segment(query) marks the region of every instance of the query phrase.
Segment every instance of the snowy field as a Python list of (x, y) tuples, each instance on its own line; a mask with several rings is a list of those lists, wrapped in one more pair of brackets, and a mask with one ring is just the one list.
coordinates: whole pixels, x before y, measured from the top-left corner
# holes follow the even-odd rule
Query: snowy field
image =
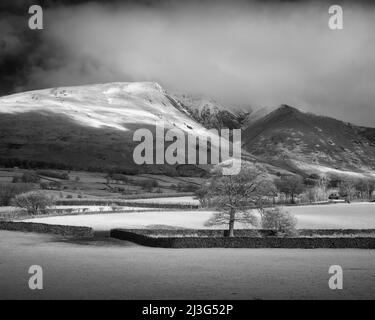
[(68, 225), (77, 226), (88, 226), (98, 231), (109, 230), (115, 228), (143, 228), (155, 225), (165, 225), (184, 228), (205, 228), (203, 223), (212, 216), (213, 212), (209, 211), (151, 211), (149, 212), (141, 212), (121, 213), (105, 214), (85, 215), (50, 217), (30, 219), (24, 221), (45, 223), (50, 224)]
[(361, 228), (366, 229), (375, 228), (375, 203), (353, 203), (349, 204), (342, 203), (338, 204), (311, 206), (290, 207), (286, 208), (298, 219), (298, 228), (322, 228), (326, 229), (335, 228), (346, 228), (359, 229)]
[[(185, 228), (192, 228), (196, 229), (205, 228), (204, 224), (212, 215), (214, 211), (161, 211), (139, 212), (104, 214), (83, 215), (52, 217), (38, 218), (26, 220), (27, 221), (55, 224), (81, 226), (88, 226), (98, 230), (108, 230), (114, 228), (143, 228), (155, 225), (162, 225)], [(375, 203), (356, 203), (348, 204), (338, 204), (311, 206), (288, 207), (287, 209), (298, 219), (298, 228), (309, 228), (322, 229), (341, 228), (345, 229), (352, 228), (375, 228)], [(241, 225), (236, 225), (237, 228), (246, 228), (249, 226)], [(221, 228), (220, 226), (214, 227)]]
[(171, 204), (192, 205), (198, 205), (200, 204), (199, 200), (195, 199), (191, 196), (186, 196), (184, 197), (171, 197), (159, 198), (139, 199), (132, 199), (126, 200), (127, 202), (142, 203), (148, 203), (167, 204)]
[[(92, 242), (71, 242), (49, 235), (0, 231), (0, 299), (215, 299), (375, 299), (375, 250), (331, 249), (223, 249), (219, 248), (203, 249), (170, 249), (142, 247), (124, 241)], [(329, 290), (328, 285), (328, 270), (331, 265), (341, 265), (344, 271), (344, 290)], [(44, 285), (43, 290), (30, 290), (27, 285), (30, 276), (27, 272), (30, 266), (36, 264), (43, 267)]]

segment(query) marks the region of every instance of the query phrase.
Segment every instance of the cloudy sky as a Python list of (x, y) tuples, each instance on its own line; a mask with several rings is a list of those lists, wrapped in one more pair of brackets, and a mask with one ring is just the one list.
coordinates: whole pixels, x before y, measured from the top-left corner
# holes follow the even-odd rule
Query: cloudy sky
[(38, 2), (26, 0), (18, 2), (1, 0), (0, 9), (0, 95), (41, 88), (118, 81), (158, 81), (166, 90), (211, 96), (227, 106), (271, 106), (285, 103), (308, 111), (331, 116), (358, 124), (375, 126), (375, 7), (365, 2), (359, 3), (341, 2), (344, 13), (344, 29), (333, 31), (328, 28), (329, 6), (340, 2), (236, 1), (162, 1), (78, 1), (43, 1), (44, 15), (44, 31), (28, 30), (27, 24), (29, 4)]

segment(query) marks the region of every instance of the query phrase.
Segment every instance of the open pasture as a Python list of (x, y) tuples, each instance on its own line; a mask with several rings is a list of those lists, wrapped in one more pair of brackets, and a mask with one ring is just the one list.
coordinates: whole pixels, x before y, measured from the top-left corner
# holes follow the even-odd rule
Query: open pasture
[[(114, 228), (145, 228), (156, 225), (162, 225), (166, 227), (181, 228), (203, 229), (207, 228), (204, 223), (214, 214), (214, 211), (204, 210), (192, 210), (188, 211), (178, 210), (169, 210), (166, 211), (130, 212), (107, 214), (101, 214), (77, 216), (46, 217), (26, 220), (29, 221), (56, 224), (93, 227), (96, 230), (108, 230)], [(353, 203), (351, 204), (338, 204), (314, 206), (305, 206), (287, 207), (293, 215), (298, 219), (297, 228), (310, 229), (368, 229), (375, 228), (375, 203)], [(247, 228), (250, 226), (236, 223), (235, 228)], [(222, 226), (215, 226), (215, 228), (222, 228)]]

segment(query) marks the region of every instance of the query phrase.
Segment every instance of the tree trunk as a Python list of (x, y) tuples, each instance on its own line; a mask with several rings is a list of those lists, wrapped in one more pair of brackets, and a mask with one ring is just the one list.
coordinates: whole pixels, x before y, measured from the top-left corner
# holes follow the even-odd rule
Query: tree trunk
[(234, 237), (234, 229), (235, 215), (235, 211), (232, 207), (230, 210), (229, 230), (228, 237)]

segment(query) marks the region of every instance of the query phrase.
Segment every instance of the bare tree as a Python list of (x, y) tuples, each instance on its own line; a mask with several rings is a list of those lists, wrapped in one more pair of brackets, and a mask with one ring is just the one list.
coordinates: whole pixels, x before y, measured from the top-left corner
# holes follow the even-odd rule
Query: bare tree
[(207, 203), (207, 200), (215, 205), (219, 211), (211, 219), (206, 222), (206, 226), (228, 224), (228, 237), (234, 237), (234, 225), (236, 221), (239, 222), (252, 225), (258, 225), (258, 220), (248, 207), (258, 208), (263, 206), (264, 197), (270, 194), (274, 189), (272, 181), (270, 181), (264, 169), (258, 165), (245, 164), (238, 175), (223, 176), (221, 166), (217, 167), (209, 184), (198, 192), (202, 203)]
[(291, 197), (291, 203), (294, 204), (295, 202), (295, 196), (303, 192), (305, 188), (302, 178), (301, 178), (297, 176), (287, 176), (277, 181), (276, 184), (278, 190), (286, 195)]
[(360, 180), (356, 182), (355, 187), (360, 196), (361, 199), (367, 199), (371, 200), (373, 191), (374, 191), (375, 187), (375, 182), (371, 180)]
[(13, 205), (27, 210), (27, 213), (31, 215), (35, 215), (39, 213), (43, 213), (47, 208), (53, 204), (53, 201), (47, 196), (41, 192), (36, 191), (33, 191), (25, 193), (17, 195), (16, 195), (12, 201)]
[(9, 206), (12, 199), (14, 197), (18, 194), (24, 193), (29, 191), (31, 190), (33, 186), (32, 184), (18, 183), (0, 183), (0, 206)]
[(350, 202), (354, 196), (356, 192), (355, 186), (355, 182), (353, 180), (349, 179), (344, 179), (346, 180), (341, 181), (338, 186), (339, 188), (339, 193), (341, 197), (345, 197), (347, 200), (347, 202)]

